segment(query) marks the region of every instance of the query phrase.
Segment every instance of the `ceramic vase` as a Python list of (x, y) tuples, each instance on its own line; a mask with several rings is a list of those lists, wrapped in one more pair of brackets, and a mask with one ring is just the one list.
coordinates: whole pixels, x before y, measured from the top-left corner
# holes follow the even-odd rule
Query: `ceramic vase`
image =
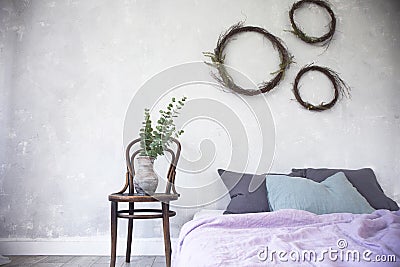
[(158, 177), (154, 170), (154, 158), (147, 156), (137, 156), (137, 170), (135, 174), (134, 181), (135, 190), (138, 194), (153, 195), (157, 189), (158, 183)]

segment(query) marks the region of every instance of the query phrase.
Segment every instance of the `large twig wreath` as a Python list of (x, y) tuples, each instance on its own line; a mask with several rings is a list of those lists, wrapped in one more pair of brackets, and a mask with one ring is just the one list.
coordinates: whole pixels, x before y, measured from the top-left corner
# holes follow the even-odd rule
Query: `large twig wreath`
[[(297, 101), (304, 107), (309, 110), (318, 111), (323, 111), (331, 108), (336, 103), (340, 96), (345, 96), (350, 97), (350, 88), (339, 76), (336, 72), (326, 67), (319, 66), (315, 65), (307, 65), (300, 70), (295, 79), (293, 90), (295, 96)], [(328, 103), (323, 102), (319, 105), (314, 105), (303, 100), (300, 95), (299, 90), (299, 82), (303, 75), (309, 71), (318, 71), (324, 74), (332, 83), (334, 90), (334, 98)]]
[[(324, 1), (320, 0), (302, 0), (293, 4), (293, 5), (289, 12), (289, 16), (292, 28), (291, 32), (299, 38), (305, 42), (311, 44), (321, 43), (323, 45), (329, 44), (333, 37), (335, 31), (336, 25), (336, 19), (333, 11), (328, 3)], [(307, 3), (314, 4), (323, 8), (328, 12), (331, 18), (331, 22), (329, 24), (329, 31), (323, 35), (319, 37), (315, 37), (309, 36), (301, 30), (299, 26), (296, 23), (294, 19), (294, 14), (296, 10), (302, 7)]]
[[(218, 74), (214, 73), (211, 74), (221, 85), (243, 95), (255, 95), (268, 92), (278, 85), (281, 80), (284, 76), (285, 70), (289, 68), (289, 66), (292, 62), (292, 58), (281, 40), (264, 29), (259, 27), (251, 26), (243, 26), (243, 22), (240, 22), (230, 27), (225, 33), (220, 35), (213, 53), (211, 52), (204, 52), (203, 54), (211, 59), (211, 63), (205, 63), (214, 67), (218, 70)], [(224, 50), (233, 37), (244, 32), (253, 32), (261, 34), (271, 42), (274, 48), (278, 50), (280, 59), (279, 70), (271, 74), (277, 74), (271, 81), (265, 81), (258, 85), (258, 89), (245, 89), (236, 84), (224, 65), (225, 57)]]

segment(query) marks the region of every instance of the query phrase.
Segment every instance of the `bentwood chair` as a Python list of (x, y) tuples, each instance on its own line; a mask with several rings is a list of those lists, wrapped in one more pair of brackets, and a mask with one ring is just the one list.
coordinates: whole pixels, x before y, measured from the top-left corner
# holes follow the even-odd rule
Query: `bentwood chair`
[[(173, 138), (172, 140), (176, 147), (175, 151), (170, 148), (166, 148), (165, 152), (169, 152), (171, 156), (171, 161), (167, 175), (165, 191), (151, 195), (136, 194), (133, 181), (135, 176), (134, 161), (135, 157), (141, 152), (141, 149), (131, 149), (140, 142), (140, 138), (132, 141), (126, 148), (126, 160), (127, 168), (125, 185), (121, 191), (111, 194), (108, 198), (111, 203), (111, 257), (110, 266), (114, 267), (116, 260), (117, 232), (117, 224), (118, 218), (128, 219), (128, 229), (126, 255), (126, 262), (130, 262), (133, 230), (133, 223), (134, 219), (151, 219), (162, 218), (163, 224), (164, 245), (165, 249), (166, 265), (168, 267), (171, 265), (171, 246), (170, 235), (169, 218), (175, 216), (177, 212), (169, 210), (170, 201), (178, 200), (179, 196), (175, 188), (175, 182), (176, 166), (180, 156), (181, 146), (179, 142)], [(135, 202), (161, 202), (161, 209), (138, 209), (134, 208)], [(118, 210), (118, 202), (129, 203), (129, 210)], [(126, 192), (128, 188), (128, 194)]]

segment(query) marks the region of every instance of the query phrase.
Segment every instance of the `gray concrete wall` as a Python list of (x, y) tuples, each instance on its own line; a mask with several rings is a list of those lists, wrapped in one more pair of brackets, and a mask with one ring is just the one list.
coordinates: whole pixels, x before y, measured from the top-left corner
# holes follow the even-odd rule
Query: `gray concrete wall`
[[(302, 43), (283, 29), (290, 29), (287, 12), (293, 0), (223, 1), (83, 1), (79, 0), (59, 1), (12, 1), (2, 0), (0, 6), (0, 238), (31, 238), (88, 237), (109, 235), (109, 205), (106, 195), (118, 190), (124, 179), (123, 134), (125, 114), (136, 91), (146, 80), (167, 67), (187, 62), (205, 60), (200, 52), (213, 50), (219, 33), (243, 18), (249, 24), (262, 26), (283, 39), (295, 57), (296, 62), (287, 73), (284, 81), (267, 98), (274, 118), (276, 130), (276, 149), (271, 171), (287, 172), (293, 167), (333, 167), (356, 168), (367, 166), (374, 168), (385, 193), (400, 202), (400, 89), (399, 68), (400, 8), (397, 0), (331, 1), (338, 18), (337, 31), (333, 41), (327, 50)], [(301, 108), (293, 99), (291, 88), (295, 75), (302, 66), (312, 62), (328, 66), (339, 72), (352, 88), (352, 98), (341, 101), (331, 110), (321, 113), (312, 113)], [(316, 102), (330, 94), (326, 81), (317, 76), (306, 83), (317, 88), (304, 93)], [(151, 222), (136, 226), (134, 235), (144, 237), (161, 237), (160, 223)], [(194, 209), (179, 209), (177, 217), (173, 219), (173, 235), (177, 236), (180, 226), (192, 216)], [(233, 53), (231, 62), (257, 81), (265, 75), (241, 65), (242, 59)], [(320, 20), (303, 15), (302, 22), (312, 31), (318, 32)], [(193, 149), (189, 135), (182, 137), (183, 149), (189, 152)], [(250, 51), (249, 47), (240, 48), (237, 41), (232, 48)], [(222, 207), (227, 203), (225, 199), (212, 207)], [(220, 154), (229, 152), (225, 147)]]

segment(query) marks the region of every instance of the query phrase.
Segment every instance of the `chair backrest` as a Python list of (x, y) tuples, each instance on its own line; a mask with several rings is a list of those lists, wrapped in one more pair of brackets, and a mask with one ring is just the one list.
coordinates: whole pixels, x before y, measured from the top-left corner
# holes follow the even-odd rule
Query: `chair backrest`
[[(126, 155), (125, 153), (127, 169), (126, 176), (126, 182), (124, 188), (117, 193), (124, 193), (129, 187), (129, 193), (132, 194), (135, 192), (133, 180), (135, 175), (134, 161), (135, 157), (144, 149), (137, 149), (133, 150), (134, 145), (140, 142), (140, 138), (137, 138), (129, 143), (126, 149)], [(171, 156), (171, 161), (169, 169), (168, 169), (165, 193), (167, 194), (171, 194), (171, 189), (174, 194), (178, 194), (175, 188), (175, 182), (176, 168), (180, 155), (181, 149), (181, 145), (179, 141), (175, 138), (171, 138), (172, 142), (175, 143), (175, 151), (170, 148), (166, 148), (164, 152), (169, 152)]]

